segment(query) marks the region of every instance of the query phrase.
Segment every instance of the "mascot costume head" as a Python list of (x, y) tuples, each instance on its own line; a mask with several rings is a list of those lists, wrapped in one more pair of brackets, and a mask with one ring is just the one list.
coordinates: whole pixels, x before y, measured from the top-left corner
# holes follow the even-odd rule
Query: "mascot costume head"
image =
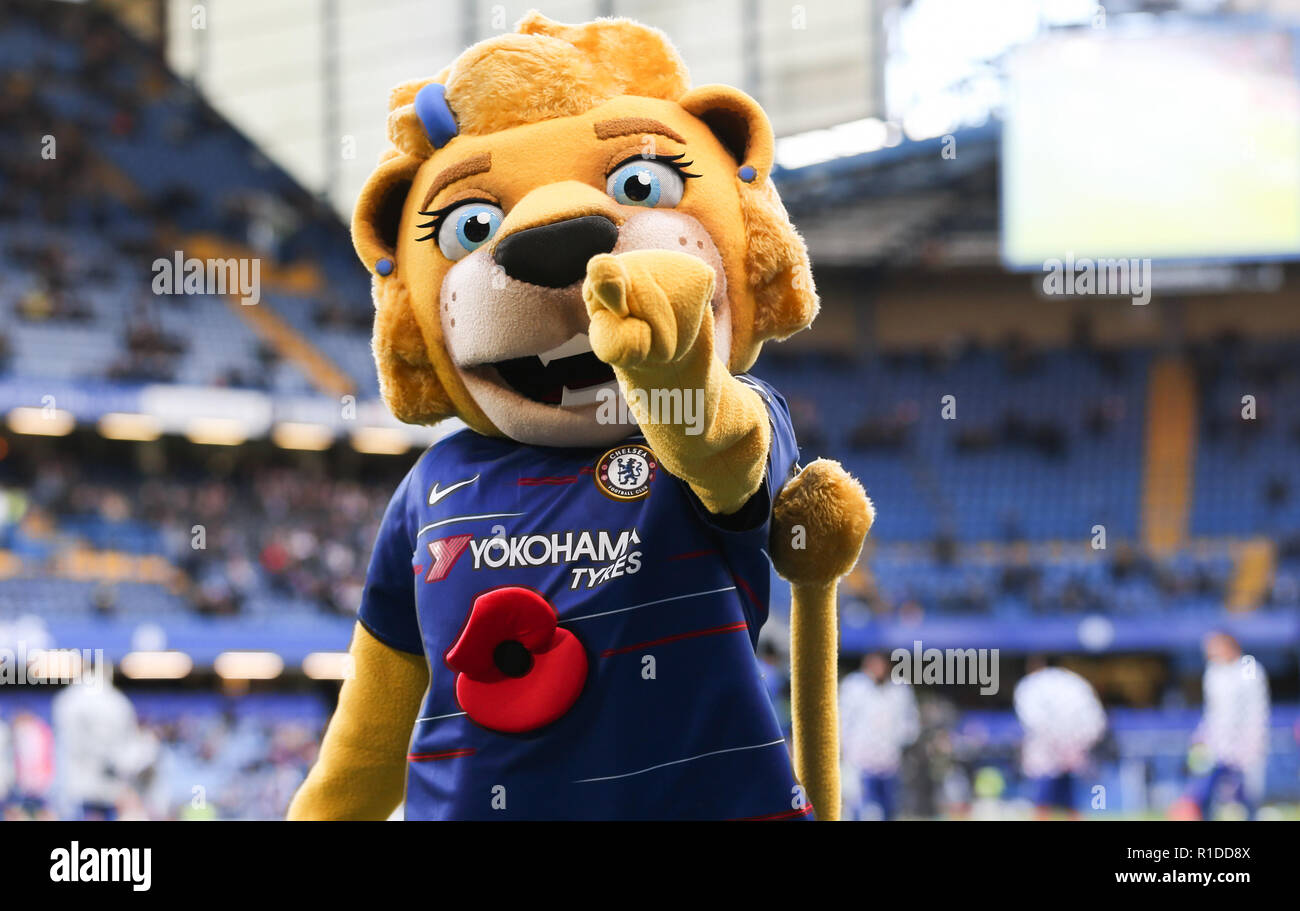
[[(454, 414), (479, 432), (546, 446), (615, 443), (626, 428), (595, 423), (595, 405), (582, 396), (557, 397), (559, 379), (533, 362), (582, 354), (589, 321), (580, 290), (591, 257), (637, 250), (681, 251), (706, 263), (716, 276), (711, 304), (717, 353), (734, 373), (753, 365), (763, 342), (808, 327), (818, 307), (806, 252), (770, 182), (774, 140), (768, 120), (751, 98), (727, 86), (690, 87), (682, 60), (659, 32), (624, 21), (563, 26), (532, 14), (512, 33), (477, 44), (437, 77), (401, 85), (391, 93), (388, 134), (394, 148), (366, 184), (352, 223), (357, 250), (375, 277), (375, 353), (386, 402), (401, 420), (426, 424)], [(591, 378), (615, 379), (595, 361)]]
[[(355, 246), (375, 285), (374, 353), (384, 401), (400, 420), (423, 425), (456, 416), (468, 427), (426, 451), (390, 504), (376, 547), (353, 645), (357, 673), (345, 683), (317, 765), (290, 807), (290, 818), (384, 818), (404, 799), (408, 818), (665, 817), (838, 818), (835, 582), (855, 563), (874, 514), (861, 486), (833, 462), (818, 460), (800, 470), (785, 404), (771, 387), (745, 375), (766, 341), (782, 339), (812, 323), (818, 305), (806, 252), (770, 181), (774, 143), (769, 121), (753, 99), (727, 86), (691, 87), (682, 61), (661, 32), (624, 19), (563, 26), (533, 12), (516, 29), (472, 46), (436, 77), (405, 83), (390, 93), (386, 152), (357, 200), (352, 227)], [(751, 648), (767, 610), (766, 553), (792, 587), (793, 764), (757, 682)], [(506, 781), (499, 803), (480, 787)], [(672, 579), (701, 590), (674, 594)]]

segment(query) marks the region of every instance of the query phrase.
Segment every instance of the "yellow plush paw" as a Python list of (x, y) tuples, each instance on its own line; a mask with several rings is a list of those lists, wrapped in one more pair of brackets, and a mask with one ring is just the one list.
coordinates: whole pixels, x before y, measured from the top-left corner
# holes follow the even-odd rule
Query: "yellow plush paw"
[(874, 522), (875, 509), (860, 482), (833, 460), (817, 459), (807, 465), (800, 474), (786, 483), (774, 503), (769, 551), (777, 572), (792, 583), (822, 585), (831, 583), (851, 570), (859, 557), (866, 535)]
[(616, 254), (600, 254), (589, 260), (582, 293), (590, 319), (589, 337), (595, 356), (614, 367), (629, 368), (663, 365), (679, 359), (694, 345), (709, 311), (715, 283), (714, 269), (696, 257), (678, 252), (658, 250), (640, 250)]

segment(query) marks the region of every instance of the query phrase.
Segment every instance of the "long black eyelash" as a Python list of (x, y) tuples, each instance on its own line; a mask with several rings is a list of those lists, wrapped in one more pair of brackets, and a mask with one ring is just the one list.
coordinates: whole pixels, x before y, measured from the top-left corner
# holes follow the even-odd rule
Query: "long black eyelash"
[(692, 166), (694, 161), (681, 161), (685, 156), (685, 152), (674, 155), (654, 155), (647, 158), (641, 154), (630, 156), (611, 169), (610, 174), (627, 164), (640, 160), (651, 160), (660, 162), (674, 168), (681, 177), (688, 178), (697, 178), (703, 175), (689, 172), (685, 169)]
[(421, 237), (416, 238), (417, 242), (435, 238), (447, 215), (454, 209), (467, 204), (476, 203), (481, 203), (489, 205), (498, 205), (494, 200), (471, 198), (458, 200), (438, 209), (427, 211), (419, 209), (418, 214), (431, 218), (431, 221), (416, 225), (416, 227), (432, 229), (429, 233)]

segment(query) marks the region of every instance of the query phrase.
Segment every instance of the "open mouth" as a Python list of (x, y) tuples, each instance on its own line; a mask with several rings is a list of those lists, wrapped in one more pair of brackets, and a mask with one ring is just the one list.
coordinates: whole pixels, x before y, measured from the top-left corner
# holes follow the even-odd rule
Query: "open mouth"
[(561, 345), (539, 354), (499, 361), (491, 364), (509, 387), (522, 396), (536, 402), (563, 407), (577, 406), (595, 403), (602, 389), (607, 387), (612, 389), (615, 379), (612, 368), (595, 357), (586, 334), (577, 334)]

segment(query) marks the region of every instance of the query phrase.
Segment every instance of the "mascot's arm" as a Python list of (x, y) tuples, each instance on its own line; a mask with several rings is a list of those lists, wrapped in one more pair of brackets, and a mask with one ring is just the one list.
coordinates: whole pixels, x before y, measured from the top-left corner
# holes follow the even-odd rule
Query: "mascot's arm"
[(386, 820), (403, 798), (410, 735), (428, 684), (428, 667), (424, 658), (385, 646), (358, 623), (350, 650), (355, 673), (343, 683), (336, 709), (322, 743), (318, 760), (292, 801), (287, 815), (290, 820)]
[[(737, 512), (759, 488), (765, 475), (771, 433), (766, 409), (757, 393), (734, 378), (713, 352), (713, 300), (714, 270), (696, 257), (672, 251), (642, 250), (615, 255), (603, 254), (590, 259), (582, 293), (591, 319), (590, 338), (595, 355), (613, 367), (632, 412), (651, 446), (668, 471), (687, 482), (708, 510), (717, 516)], [(653, 391), (680, 390), (684, 403), (701, 389), (702, 414), (691, 424), (654, 424), (649, 417)]]
[[(756, 393), (734, 378), (713, 352), (713, 270), (694, 256), (668, 251), (644, 250), (592, 258), (582, 292), (591, 321), (590, 338), (596, 355), (612, 366), (646, 438), (667, 469), (687, 482), (712, 514), (730, 514), (741, 508), (762, 484), (771, 441), (767, 411)], [(875, 513), (862, 487), (836, 462), (818, 459), (785, 485), (773, 506), (770, 549), (777, 571), (792, 584), (791, 631), (793, 740), (796, 772), (820, 820), (835, 820), (840, 814), (837, 676), (838, 639), (836, 589), (838, 579), (855, 565)], [(651, 423), (648, 393), (655, 390), (703, 391), (702, 433), (688, 433), (685, 427)]]

